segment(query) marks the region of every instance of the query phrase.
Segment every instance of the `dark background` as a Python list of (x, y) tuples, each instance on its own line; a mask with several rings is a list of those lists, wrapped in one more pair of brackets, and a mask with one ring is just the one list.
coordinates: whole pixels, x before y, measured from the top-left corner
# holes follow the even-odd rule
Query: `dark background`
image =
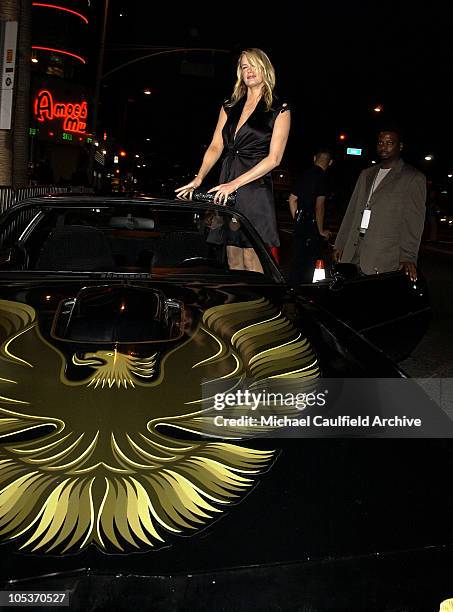
[[(126, 61), (167, 48), (212, 48), (220, 51), (192, 51), (164, 54), (132, 65), (104, 78), (102, 84), (100, 119), (104, 126), (115, 132), (124, 147), (154, 157), (156, 163), (180, 163), (191, 172), (198, 169), (205, 146), (209, 144), (222, 100), (230, 94), (235, 80), (235, 65), (240, 49), (256, 45), (267, 52), (276, 69), (278, 94), (292, 104), (293, 125), (283, 165), (291, 170), (306, 166), (317, 146), (331, 146), (337, 151), (337, 161), (343, 160), (345, 146), (364, 147), (364, 158), (346, 161), (354, 174), (373, 159), (376, 132), (382, 125), (397, 125), (403, 132), (406, 159), (424, 171), (437, 182), (448, 182), (447, 175), (453, 168), (453, 160), (450, 152), (452, 95), (450, 86), (453, 52), (451, 43), (452, 11), (436, 2), (417, 7), (409, 3), (324, 2), (316, 5), (304, 3), (277, 3), (266, 5), (191, 4), (183, 5), (111, 0), (107, 34), (104, 74)], [(383, 104), (384, 113), (373, 113), (373, 106)], [(342, 131), (348, 136), (345, 144), (337, 139)], [(144, 86), (152, 89), (152, 96), (143, 96)], [(426, 162), (423, 157), (429, 153), (434, 155), (433, 162)]]

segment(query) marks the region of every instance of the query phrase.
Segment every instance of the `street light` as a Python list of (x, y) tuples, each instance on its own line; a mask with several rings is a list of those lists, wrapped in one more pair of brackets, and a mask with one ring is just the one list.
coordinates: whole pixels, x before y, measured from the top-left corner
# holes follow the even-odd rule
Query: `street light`
[(433, 155), (431, 154), (426, 155), (424, 158), (426, 161), (432, 161), (433, 159)]
[(373, 110), (374, 112), (379, 113), (383, 111), (383, 106), (379, 104), (377, 105), (373, 108)]
[(146, 95), (151, 95), (152, 91), (151, 89), (147, 88), (146, 88), (143, 93)]

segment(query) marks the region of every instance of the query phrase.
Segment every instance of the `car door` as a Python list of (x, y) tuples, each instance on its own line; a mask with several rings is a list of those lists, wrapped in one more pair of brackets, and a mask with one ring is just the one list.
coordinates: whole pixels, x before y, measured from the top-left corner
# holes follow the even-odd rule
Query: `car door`
[(431, 318), (431, 311), (427, 283), (421, 275), (414, 284), (403, 272), (393, 272), (376, 275), (358, 275), (349, 269), (347, 274), (337, 274), (331, 279), (307, 285), (301, 285), (296, 290), (299, 295), (312, 301), (321, 306), (362, 334), (396, 361), (406, 358), (420, 341), (425, 333)]

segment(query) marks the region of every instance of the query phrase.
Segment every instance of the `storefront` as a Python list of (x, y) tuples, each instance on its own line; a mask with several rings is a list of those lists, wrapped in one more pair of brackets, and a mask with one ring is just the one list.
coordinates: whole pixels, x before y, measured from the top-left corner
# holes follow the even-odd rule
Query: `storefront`
[(73, 183), (87, 180), (86, 171), (88, 164), (89, 149), (93, 140), (87, 129), (90, 109), (89, 94), (84, 88), (49, 76), (47, 79), (33, 79), (31, 101), (30, 144), (30, 167), (35, 171), (31, 178), (40, 182), (63, 183)]
[(96, 23), (98, 3), (83, 1), (75, 4), (66, 0), (57, 4), (33, 2), (30, 107), (29, 154), (30, 183), (35, 184), (87, 185), (101, 179), (104, 156), (97, 148), (93, 163), (90, 167), (90, 151), (93, 146), (92, 127), (92, 106), (94, 83), (94, 68), (97, 49), (97, 27)]

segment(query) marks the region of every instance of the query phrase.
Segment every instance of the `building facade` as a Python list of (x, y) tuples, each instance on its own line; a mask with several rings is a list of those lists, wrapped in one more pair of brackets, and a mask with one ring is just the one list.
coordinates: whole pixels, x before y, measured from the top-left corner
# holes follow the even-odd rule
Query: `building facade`
[(95, 182), (89, 173), (93, 172), (96, 180), (102, 171), (103, 154), (96, 151), (96, 163), (90, 168), (90, 151), (93, 146), (92, 121), (94, 88), (96, 75), (97, 43), (99, 36), (99, 14), (102, 10), (102, 2), (95, 0), (55, 0), (55, 2), (32, 2), (32, 25), (29, 154), (30, 182), (40, 184), (86, 184)]

